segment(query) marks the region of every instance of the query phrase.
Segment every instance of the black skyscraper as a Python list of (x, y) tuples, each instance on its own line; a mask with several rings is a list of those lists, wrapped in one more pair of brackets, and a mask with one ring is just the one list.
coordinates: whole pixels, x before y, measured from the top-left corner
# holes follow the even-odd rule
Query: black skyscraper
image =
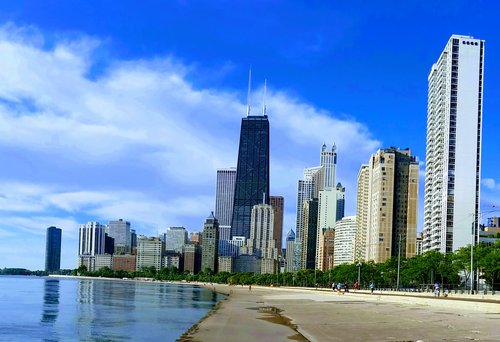
[(61, 242), (62, 230), (53, 226), (47, 228), (46, 241), (45, 269), (45, 271), (51, 272), (60, 270), (61, 250)]
[(265, 203), (269, 204), (269, 176), (270, 172), (269, 161), (269, 123), (267, 115), (260, 116), (248, 116), (242, 119), (239, 148), (234, 200), (231, 230), (231, 236), (241, 236), (250, 237), (250, 224), (252, 207), (257, 204), (262, 203), (264, 197)]

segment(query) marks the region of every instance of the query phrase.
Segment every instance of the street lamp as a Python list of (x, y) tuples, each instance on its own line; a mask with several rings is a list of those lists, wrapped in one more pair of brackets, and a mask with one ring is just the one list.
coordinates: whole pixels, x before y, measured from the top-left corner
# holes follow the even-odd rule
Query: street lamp
[(397, 283), (396, 290), (399, 290), (400, 271), (400, 265), (401, 247), (401, 232), (399, 235), (398, 253), (398, 259), (397, 276)]
[(358, 290), (360, 287), (360, 279), (361, 265), (362, 265), (361, 261), (358, 261), (358, 265), (357, 263), (358, 269)]

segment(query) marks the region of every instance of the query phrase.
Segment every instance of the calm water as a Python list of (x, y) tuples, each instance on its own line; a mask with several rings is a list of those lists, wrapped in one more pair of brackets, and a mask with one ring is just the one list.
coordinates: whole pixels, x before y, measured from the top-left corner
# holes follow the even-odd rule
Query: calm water
[(144, 283), (124, 281), (117, 281), (4, 276), (0, 276), (0, 341), (175, 341), (181, 334), (205, 315), (223, 296), (204, 289), (185, 285), (177, 285), (162, 283)]

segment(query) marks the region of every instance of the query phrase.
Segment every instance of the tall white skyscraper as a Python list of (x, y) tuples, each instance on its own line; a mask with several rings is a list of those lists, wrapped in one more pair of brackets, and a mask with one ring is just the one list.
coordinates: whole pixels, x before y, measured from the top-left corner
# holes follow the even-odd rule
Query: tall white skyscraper
[(303, 205), (304, 201), (313, 199), (318, 197), (319, 190), (322, 189), (323, 181), (323, 170), (321, 166), (317, 166), (319, 167), (305, 168), (303, 175), (303, 180), (298, 180), (297, 199), (297, 204), (296, 208), (297, 212), (296, 221), (296, 241), (302, 241), (303, 225)]
[(481, 146), (484, 63), (484, 41), (468, 36), (452, 35), (436, 63), (432, 66), (428, 79), (428, 100), (424, 221), (424, 250), (438, 250), (446, 254), (471, 243), (472, 234), (471, 227), (477, 229), (480, 198)]
[(336, 186), (335, 182), (336, 166), (337, 159), (336, 146), (332, 146), (331, 150), (327, 150), (325, 143), (322, 147), (320, 162), (323, 169), (323, 189), (319, 193), (318, 216), (317, 244), (316, 251), (316, 267), (321, 270), (326, 270), (325, 267), (323, 248), (323, 231), (329, 228), (334, 228), (336, 222), (337, 210), (336, 211), (337, 203)]
[(104, 254), (105, 246), (105, 233), (106, 225), (102, 225), (98, 222), (89, 222), (86, 224), (81, 224), (79, 227), (79, 256), (93, 256), (101, 254)]

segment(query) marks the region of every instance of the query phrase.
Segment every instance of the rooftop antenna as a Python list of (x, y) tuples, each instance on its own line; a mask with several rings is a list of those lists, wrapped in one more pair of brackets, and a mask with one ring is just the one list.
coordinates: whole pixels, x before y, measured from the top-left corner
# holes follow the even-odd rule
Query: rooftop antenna
[(247, 118), (250, 114), (250, 101), (251, 83), (251, 68), (250, 66), (249, 73), (248, 87), (247, 100)]
[(262, 111), (263, 116), (267, 115), (266, 106), (266, 102), (267, 86), (267, 79), (265, 79), (264, 89), (263, 100), (263, 113)]

